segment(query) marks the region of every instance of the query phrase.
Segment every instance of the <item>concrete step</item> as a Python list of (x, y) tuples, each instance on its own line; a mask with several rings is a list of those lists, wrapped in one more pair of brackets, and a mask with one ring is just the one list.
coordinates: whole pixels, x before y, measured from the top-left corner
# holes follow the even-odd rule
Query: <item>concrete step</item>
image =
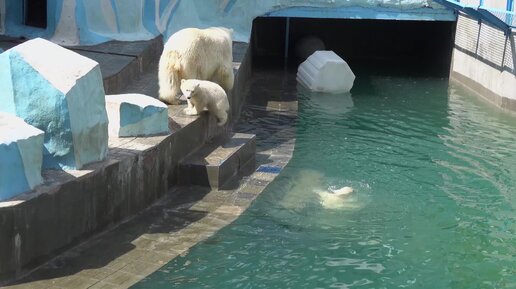
[(91, 46), (75, 46), (69, 48), (80, 54), (98, 62), (103, 76), (104, 87), (106, 94), (120, 94), (129, 85), (138, 80), (141, 74), (151, 71), (157, 75), (157, 70), (154, 71), (154, 62), (158, 61), (163, 48), (163, 41), (161, 36), (151, 39), (152, 40), (127, 42), (119, 41), (111, 41)]
[[(122, 93), (126, 86), (131, 85), (134, 81), (138, 80), (141, 74), (150, 71), (157, 76), (157, 70), (154, 63), (158, 61), (163, 48), (163, 38), (159, 36), (151, 40), (126, 42), (127, 41), (110, 41), (96, 45), (86, 46), (70, 46), (66, 48), (74, 51), (99, 63), (103, 79), (104, 87), (106, 94), (118, 94)], [(0, 49), (7, 50), (28, 40), (0, 35)]]
[(224, 189), (226, 184), (237, 176), (252, 173), (255, 168), (255, 164), (256, 144), (255, 135), (251, 134), (235, 133), (232, 137), (223, 139), (215, 139), (182, 161), (179, 167), (179, 184), (184, 185), (193, 185), (208, 186), (214, 189)]

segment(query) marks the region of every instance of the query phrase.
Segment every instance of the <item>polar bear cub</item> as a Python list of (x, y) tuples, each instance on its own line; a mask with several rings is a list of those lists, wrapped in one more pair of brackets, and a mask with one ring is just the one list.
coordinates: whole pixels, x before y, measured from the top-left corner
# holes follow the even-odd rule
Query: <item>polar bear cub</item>
[(216, 83), (209, 81), (194, 79), (182, 79), (181, 82), (180, 88), (188, 103), (188, 107), (183, 111), (188, 115), (197, 115), (206, 109), (212, 113), (214, 113), (218, 121), (217, 125), (221, 126), (225, 124), (228, 118), (229, 104), (227, 95), (222, 87)]
[(179, 104), (180, 81), (183, 79), (192, 79), (209, 80), (217, 83), (222, 86), (227, 93), (232, 89), (234, 82), (232, 52), (232, 30), (221, 27), (211, 27), (206, 29), (188, 28), (183, 29), (175, 33), (169, 38), (164, 47), (164, 50), (160, 58), (158, 75), (159, 81), (159, 99), (170, 104)]

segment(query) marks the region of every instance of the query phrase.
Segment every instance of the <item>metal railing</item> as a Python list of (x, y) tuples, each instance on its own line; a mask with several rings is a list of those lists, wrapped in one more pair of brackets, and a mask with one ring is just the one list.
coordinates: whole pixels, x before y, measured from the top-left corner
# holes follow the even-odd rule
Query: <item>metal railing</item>
[[(516, 29), (516, 12), (514, 12), (515, 4), (514, 0), (506, 0), (504, 4), (501, 0), (494, 2), (487, 0), (433, 0), (436, 2), (444, 6), (464, 13), (481, 20), (485, 21), (494, 26), (502, 30), (507, 34), (511, 33), (512, 29)], [(493, 3), (496, 3), (498, 7), (492, 7)], [(505, 3), (505, 9), (499, 8), (504, 6)]]

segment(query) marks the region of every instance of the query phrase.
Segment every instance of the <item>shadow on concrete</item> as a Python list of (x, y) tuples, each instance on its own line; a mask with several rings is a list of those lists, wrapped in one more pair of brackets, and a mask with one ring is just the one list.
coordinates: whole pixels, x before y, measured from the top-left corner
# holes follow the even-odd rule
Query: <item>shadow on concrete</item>
[[(209, 212), (190, 209), (193, 205), (203, 198), (211, 189), (197, 186), (169, 192), (163, 199), (153, 206), (104, 234), (97, 236), (57, 257), (36, 270), (26, 277), (8, 284), (13, 285), (29, 284), (31, 282), (70, 276), (86, 270), (103, 268), (108, 273), (120, 270), (127, 264), (121, 257), (129, 253), (127, 260), (133, 260), (138, 258), (138, 254), (155, 253), (171, 254), (171, 252), (155, 250), (150, 251), (142, 250), (133, 250), (137, 247), (133, 243), (141, 236), (145, 234), (172, 234), (205, 217)], [(168, 246), (163, 246), (162, 250), (166, 250)], [(92, 276), (92, 278), (99, 278), (99, 276)], [(102, 274), (98, 272), (94, 274)]]
[(257, 143), (257, 165), (263, 164), (264, 159), (260, 157), (260, 152), (271, 150), (286, 142), (290, 141), (296, 137), (296, 132), (295, 125), (297, 121), (297, 88), (296, 73), (290, 68), (278, 69), (282, 64), (276, 61), (254, 66), (253, 74), (246, 105), (242, 111), (239, 123), (235, 129), (238, 132), (255, 134)]

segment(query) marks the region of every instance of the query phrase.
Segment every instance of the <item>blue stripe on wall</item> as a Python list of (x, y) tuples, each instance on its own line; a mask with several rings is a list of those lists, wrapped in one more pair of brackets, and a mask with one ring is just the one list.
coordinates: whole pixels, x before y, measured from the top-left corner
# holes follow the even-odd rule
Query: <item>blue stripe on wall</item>
[(231, 10), (235, 4), (237, 0), (229, 0), (229, 1), (224, 9), (224, 13), (228, 13), (230, 10), (231, 12)]

